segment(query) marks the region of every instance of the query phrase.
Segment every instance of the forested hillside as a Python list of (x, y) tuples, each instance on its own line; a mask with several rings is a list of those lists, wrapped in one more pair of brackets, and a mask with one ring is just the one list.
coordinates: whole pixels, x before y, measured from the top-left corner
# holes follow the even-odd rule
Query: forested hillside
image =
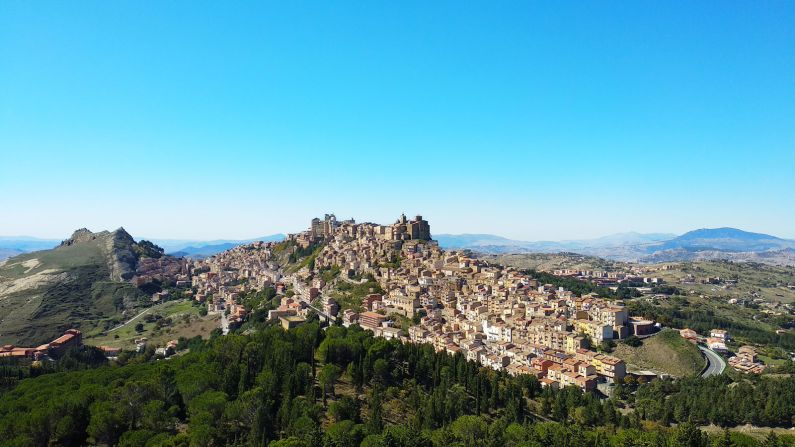
[[(558, 391), (543, 389), (533, 376), (511, 377), (466, 361), (463, 357), (437, 353), (428, 345), (412, 345), (376, 338), (357, 327), (322, 329), (314, 322), (287, 332), (274, 326), (250, 335), (219, 336), (207, 342), (192, 340), (190, 353), (167, 360), (152, 361), (144, 355), (123, 358), (120, 365), (49, 374), (25, 380), (0, 397), (0, 438), (4, 446), (90, 445), (157, 446), (397, 446), (574, 446), (707, 445), (708, 437), (697, 429), (698, 424), (712, 423), (789, 425), (795, 410), (795, 378), (758, 378), (735, 385), (727, 378), (619, 386), (615, 398), (602, 400), (571, 387)], [(752, 442), (748, 437), (732, 433), (733, 442)], [(639, 411), (632, 411), (635, 389)], [(791, 441), (779, 436), (776, 445)]]

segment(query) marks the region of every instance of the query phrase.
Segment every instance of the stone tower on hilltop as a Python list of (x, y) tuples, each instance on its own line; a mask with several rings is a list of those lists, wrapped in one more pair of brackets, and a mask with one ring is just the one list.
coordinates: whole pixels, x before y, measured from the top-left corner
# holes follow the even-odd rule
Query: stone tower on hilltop
[(403, 213), (393, 226), (393, 230), (394, 238), (398, 240), (431, 240), (430, 227), (428, 221), (423, 219), (421, 215), (417, 215), (413, 220), (408, 220)]

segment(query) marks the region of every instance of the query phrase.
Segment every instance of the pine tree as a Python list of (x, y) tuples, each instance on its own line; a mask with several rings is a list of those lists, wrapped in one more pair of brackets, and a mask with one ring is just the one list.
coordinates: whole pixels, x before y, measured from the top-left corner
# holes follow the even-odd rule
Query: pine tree
[(724, 428), (723, 433), (721, 437), (717, 442), (716, 447), (733, 447), (734, 445), (733, 440), (732, 442), (730, 432), (728, 428)]
[(382, 411), (382, 399), (380, 386), (375, 385), (371, 393), (369, 405), (369, 415), (367, 427), (369, 432), (372, 434), (379, 434), (383, 430)]
[(676, 446), (687, 447), (707, 447), (707, 438), (693, 422), (688, 421), (682, 423), (675, 429), (673, 437)]

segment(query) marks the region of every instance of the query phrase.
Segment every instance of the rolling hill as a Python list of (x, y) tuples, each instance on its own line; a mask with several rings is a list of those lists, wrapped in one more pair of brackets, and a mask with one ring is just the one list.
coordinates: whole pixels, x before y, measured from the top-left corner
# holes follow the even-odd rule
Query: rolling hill
[[(257, 241), (279, 241), (285, 238), (284, 234), (279, 233), (251, 239), (186, 240), (164, 239), (146, 238), (164, 249), (170, 255), (199, 259), (211, 256), (239, 245), (245, 244)], [(39, 250), (50, 249), (57, 246), (62, 241), (53, 239), (45, 239), (26, 236), (0, 236), (0, 261), (14, 256)]]
[(644, 340), (640, 347), (631, 347), (623, 343), (619, 343), (613, 355), (626, 361), (630, 371), (647, 370), (668, 374), (675, 377), (692, 376), (698, 375), (705, 366), (705, 361), (696, 346), (680, 337), (676, 330), (666, 329), (658, 334)]
[(0, 263), (0, 343), (33, 345), (47, 341), (70, 327), (88, 328), (112, 324), (124, 315), (147, 303), (149, 296), (127, 281), (135, 274), (139, 259), (162, 257), (162, 252), (151, 243), (137, 242), (123, 229), (94, 233), (82, 228), (55, 248), (15, 256)]

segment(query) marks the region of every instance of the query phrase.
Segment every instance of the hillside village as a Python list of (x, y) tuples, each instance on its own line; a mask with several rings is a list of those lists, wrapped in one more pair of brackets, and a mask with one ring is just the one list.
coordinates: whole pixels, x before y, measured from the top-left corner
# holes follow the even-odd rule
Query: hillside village
[[(579, 296), (572, 291), (550, 285), (517, 268), (501, 266), (476, 258), (466, 251), (445, 251), (431, 237), (430, 224), (420, 216), (410, 219), (403, 215), (392, 224), (359, 223), (329, 214), (311, 221), (308, 230), (290, 235), (282, 242), (256, 242), (236, 247), (202, 260), (157, 256), (142, 257), (128, 275), (130, 283), (145, 290), (150, 284), (163, 284), (164, 288), (151, 294), (151, 305), (185, 297), (206, 309), (220, 324), (223, 335), (244, 323), (253, 309), (247, 309), (240, 299), (246, 293), (274, 288), (279, 300), (268, 313), (268, 318), (288, 329), (301, 324), (314, 313), (323, 320), (349, 326), (355, 323), (381, 337), (407, 342), (432, 344), (438, 352), (460, 353), (468, 359), (497, 370), (536, 376), (546, 386), (561, 387), (573, 384), (586, 391), (621, 381), (629, 371), (624, 361), (598, 348), (615, 340), (653, 335), (659, 326), (647, 318), (632, 317), (621, 299), (605, 299), (592, 293)], [(557, 277), (568, 277), (613, 289), (628, 284), (654, 299), (654, 287), (668, 282), (659, 277), (670, 265), (598, 270), (562, 268), (549, 271)], [(119, 345), (104, 332), (100, 348), (112, 357), (133, 346), (141, 353), (150, 344), (162, 345), (142, 334)], [(728, 361), (737, 371), (759, 373), (765, 369), (749, 345)], [(681, 337), (726, 354), (728, 335), (703, 337), (685, 328)], [(49, 348), (25, 348), (7, 344), (0, 351), (0, 356), (43, 358)], [(174, 353), (177, 341), (175, 336), (157, 350), (162, 356)], [(356, 287), (355, 297), (344, 292)], [(84, 231), (86, 239), (97, 237)]]
[[(248, 311), (235, 299), (243, 292), (273, 286), (281, 295), (280, 307), (269, 312), (269, 317), (287, 328), (300, 324), (313, 311), (326, 320), (339, 321), (346, 326), (357, 324), (385, 338), (396, 338), (406, 342), (432, 344), (437, 351), (460, 352), (469, 359), (495, 369), (504, 369), (512, 374), (533, 374), (546, 386), (559, 387), (574, 385), (585, 390), (622, 380), (627, 373), (625, 362), (594, 350), (603, 341), (650, 334), (655, 328), (654, 322), (630, 317), (622, 302), (589, 295), (578, 297), (572, 292), (541, 283), (516, 269), (490, 265), (459, 252), (442, 250), (431, 238), (429, 224), (420, 215), (411, 220), (402, 216), (392, 225), (338, 221), (334, 215), (326, 215), (323, 220), (314, 219), (306, 231), (290, 235), (284, 243), (256, 243), (238, 247), (195, 264), (192, 282), (197, 300), (206, 301), (212, 310), (228, 309), (230, 325), (242, 321)], [(342, 308), (333, 296), (336, 282), (364, 284), (370, 278), (386, 293), (370, 293), (363, 297), (361, 305)], [(310, 262), (295, 272), (285, 272), (276, 261), (276, 253), (285, 248), (311, 250)], [(324, 272), (333, 272), (334, 278), (327, 282)]]

